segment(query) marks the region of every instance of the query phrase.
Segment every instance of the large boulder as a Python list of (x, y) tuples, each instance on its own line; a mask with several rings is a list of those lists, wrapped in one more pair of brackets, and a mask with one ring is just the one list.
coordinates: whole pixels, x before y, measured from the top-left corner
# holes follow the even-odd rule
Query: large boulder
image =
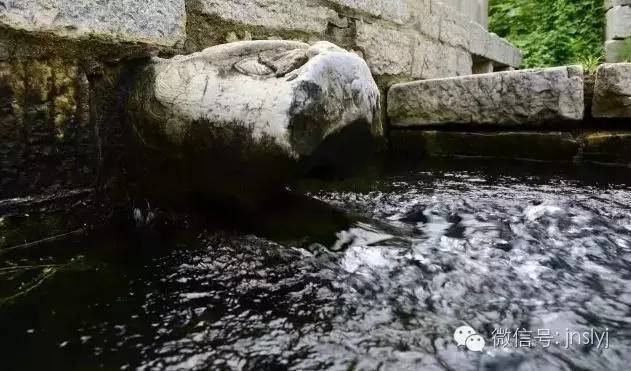
[(615, 64), (604, 64), (600, 66), (597, 71), (592, 110), (592, 114), (594, 118), (631, 118), (631, 63), (617, 63)]
[(427, 80), (393, 85), (388, 94), (388, 114), (393, 127), (410, 127), (443, 124), (488, 125), (537, 125), (582, 120), (584, 112), (583, 70), (580, 66), (504, 72), (451, 78)]
[(175, 168), (190, 167), (185, 171), (201, 188), (228, 178), (242, 185), (250, 181), (255, 188), (259, 182), (278, 178), (272, 173), (285, 173), (287, 166), (312, 155), (330, 137), (338, 135), (348, 127), (361, 127), (376, 137), (382, 134), (380, 119), (380, 93), (365, 62), (359, 57), (327, 42), (319, 42), (312, 45), (291, 41), (243, 41), (212, 47), (198, 53), (166, 59), (156, 58), (142, 73), (132, 93), (130, 109), (134, 140), (138, 148), (156, 152), (173, 160), (183, 160)]

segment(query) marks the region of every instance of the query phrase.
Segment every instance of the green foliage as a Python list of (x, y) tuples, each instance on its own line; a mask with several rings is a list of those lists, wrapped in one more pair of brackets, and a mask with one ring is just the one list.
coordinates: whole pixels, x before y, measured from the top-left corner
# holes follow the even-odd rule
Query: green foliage
[(585, 56), (581, 56), (571, 63), (576, 64), (583, 66), (584, 71), (590, 74), (594, 74), (596, 71), (600, 63), (602, 63), (602, 57), (596, 57), (592, 55), (587, 55)]
[(605, 19), (602, 0), (490, 0), (490, 30), (507, 39), (522, 50), (524, 54), (523, 68), (540, 67), (570, 64), (580, 60), (593, 62), (603, 56), (603, 32)]

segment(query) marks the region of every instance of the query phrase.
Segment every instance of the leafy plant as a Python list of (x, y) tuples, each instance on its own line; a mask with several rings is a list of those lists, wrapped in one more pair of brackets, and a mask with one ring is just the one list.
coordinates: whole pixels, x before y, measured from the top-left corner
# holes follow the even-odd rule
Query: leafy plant
[(601, 56), (585, 55), (587, 56), (582, 56), (576, 59), (577, 60), (571, 64), (578, 64), (583, 66), (584, 71), (590, 74), (594, 74), (598, 68), (599, 64), (601, 64), (603, 59)]
[(490, 30), (507, 39), (522, 50), (524, 54), (523, 67), (542, 67), (569, 64), (580, 59), (590, 58), (595, 59), (600, 58), (603, 54), (603, 34), (605, 17), (602, 0), (490, 0)]

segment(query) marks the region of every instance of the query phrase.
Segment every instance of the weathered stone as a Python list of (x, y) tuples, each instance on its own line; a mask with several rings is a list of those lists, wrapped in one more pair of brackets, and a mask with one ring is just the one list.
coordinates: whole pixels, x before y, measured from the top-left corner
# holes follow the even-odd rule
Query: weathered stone
[[(630, 62), (631, 60), (631, 40), (628, 39), (624, 40), (610, 40), (605, 42), (606, 60), (607, 63)], [(626, 53), (628, 55), (623, 55)]]
[(488, 37), (483, 56), (501, 64), (513, 67), (518, 67), (521, 63), (522, 57), (521, 52), (505, 40), (493, 33), (487, 35)]
[(431, 39), (421, 38), (415, 47), (413, 60), (411, 77), (417, 79), (428, 79), (471, 74), (472, 65), (471, 58), (469, 54), (456, 48), (443, 45), (438, 42)]
[(470, 29), (471, 22), (458, 13), (453, 11), (451, 8), (444, 5), (440, 1), (435, 1), (432, 5), (431, 11), (434, 16), (440, 18), (440, 27), (439, 40), (454, 47), (459, 47), (465, 49), (469, 49), (470, 39)]
[(599, 67), (596, 74), (592, 112), (593, 117), (598, 118), (631, 118), (631, 63), (618, 63), (616, 64), (604, 64)]
[(158, 59), (144, 73), (144, 77), (135, 89), (134, 110), (144, 117), (137, 124), (137, 131), (149, 137), (161, 137), (170, 146), (178, 146), (185, 142), (196, 125), (207, 125), (206, 131), (216, 127), (220, 130), (248, 130), (253, 146), (258, 142), (272, 144), (289, 157), (296, 158), (310, 155), (326, 137), (355, 122), (365, 122), (377, 136), (381, 133), (378, 89), (365, 62), (355, 55), (324, 41), (310, 46), (301, 42), (279, 41), (252, 41), (221, 45), (187, 56), (178, 56), (170, 60)]
[(31, 59), (22, 61), (0, 62), (0, 146), (0, 198), (10, 197), (36, 191), (41, 191), (50, 186), (85, 186), (93, 181), (95, 174), (95, 157), (96, 147), (94, 135), (94, 129), (90, 126), (89, 85), (87, 78), (76, 62), (57, 59), (42, 60)]
[(347, 158), (330, 149), (353, 143), (353, 153), (367, 153), (375, 150), (367, 138), (381, 137), (380, 93), (365, 62), (356, 55), (327, 42), (311, 45), (290, 41), (244, 41), (209, 48), (201, 52), (169, 59), (156, 59), (141, 75), (133, 90), (129, 108), (132, 133), (130, 151), (135, 161), (129, 165), (132, 176), (153, 198), (172, 199), (176, 194), (187, 195), (195, 193), (205, 197), (220, 195), (248, 199), (279, 190), (294, 173), (298, 164), (318, 163), (318, 157), (334, 167), (346, 165)]
[(363, 22), (357, 23), (357, 35), (356, 43), (364, 52), (364, 56), (373, 73), (377, 75), (410, 75), (411, 71), (414, 36), (404, 32), (377, 24), (370, 24)]
[(631, 7), (627, 6), (615, 6), (606, 12), (606, 40), (621, 39), (631, 36)]
[(434, 0), (436, 1), (440, 1), (459, 12), (470, 20), (479, 24), (486, 28), (488, 21), (488, 0)]
[(417, 4), (424, 4), (423, 0), (419, 1), (413, 0), (332, 0), (330, 1), (344, 7), (347, 7), (353, 10), (366, 13), (372, 16), (395, 22), (398, 24), (404, 24), (409, 21), (415, 11), (418, 7)]
[(396, 155), (407, 157), (479, 157), (503, 159), (522, 159), (542, 161), (572, 161), (575, 155), (579, 152), (580, 142), (569, 133), (559, 132), (465, 132), (443, 131), (393, 130), (390, 133), (390, 143), (391, 151)]
[(470, 29), (470, 40), (469, 45), (471, 53), (480, 56), (484, 56), (488, 54), (486, 50), (487, 45), (487, 41), (491, 35), (482, 26), (472, 22)]
[(583, 93), (583, 72), (580, 66), (564, 67), (507, 72), (411, 82), (392, 86), (388, 94), (388, 115), (394, 127), (410, 127), (437, 124), (514, 125), (541, 124), (547, 122), (581, 120), (584, 112)]
[(609, 164), (614, 164), (627, 166), (631, 166), (631, 132), (592, 132), (584, 134), (584, 145), (581, 158), (585, 161)]
[[(323, 2), (276, 0), (262, 0), (254, 3), (241, 0), (192, 0), (188, 5), (190, 16), (188, 39), (192, 44), (191, 51), (220, 43), (242, 39), (248, 34), (253, 39), (281, 38), (310, 42), (315, 39), (332, 40), (350, 50), (356, 51), (365, 58), (374, 75), (393, 77), (402, 79), (452, 76), (471, 73), (471, 54), (479, 55), (502, 64), (517, 67), (521, 61), (521, 54), (512, 46), (495, 35), (489, 34), (483, 27), (436, 0), (332, 0)], [(221, 30), (223, 35), (213, 35)], [(462, 6), (470, 7), (463, 2)]]
[(473, 62), (473, 66), (472, 70), (473, 74), (483, 74), (490, 73), (494, 72), (494, 69), (493, 62), (486, 60), (478, 60)]
[(195, 10), (207, 16), (220, 18), (224, 20), (235, 21), (249, 25), (260, 26), (272, 30), (285, 30), (300, 31), (308, 33), (321, 34), (326, 30), (329, 20), (337, 19), (337, 13), (330, 9), (308, 0), (285, 1), (281, 0), (259, 0), (255, 2), (247, 0), (194, 0), (192, 3)]
[(620, 6), (631, 5), (631, 0), (604, 0), (604, 8), (606, 11), (614, 7), (615, 6)]
[(97, 38), (122, 42), (155, 44), (161, 46), (172, 46), (184, 39), (186, 18), (184, 0), (149, 0), (145, 1), (127, 0), (110, 0), (101, 4), (96, 4), (92, 0), (6, 0), (0, 4), (0, 24), (11, 29), (39, 33), (49, 33), (66, 38)]

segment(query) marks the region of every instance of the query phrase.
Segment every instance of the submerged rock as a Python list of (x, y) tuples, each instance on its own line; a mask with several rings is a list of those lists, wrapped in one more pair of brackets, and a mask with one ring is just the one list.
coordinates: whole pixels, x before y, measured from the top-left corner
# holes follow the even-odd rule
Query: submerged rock
[[(367, 65), (361, 58), (328, 42), (320, 42), (312, 45), (291, 41), (247, 41), (227, 44), (209, 48), (199, 53), (167, 59), (156, 59), (141, 74), (132, 94), (130, 107), (134, 141), (144, 151), (153, 151), (158, 157), (184, 161), (170, 166), (189, 168), (186, 173), (197, 182), (211, 172), (215, 176), (204, 183), (218, 183), (227, 178), (239, 178), (256, 183), (256, 178), (275, 179), (274, 172), (282, 174), (296, 161), (312, 155), (328, 137), (336, 136), (346, 127), (362, 126), (376, 137), (382, 134), (380, 119), (380, 94)], [(242, 187), (243, 181), (235, 181)]]

